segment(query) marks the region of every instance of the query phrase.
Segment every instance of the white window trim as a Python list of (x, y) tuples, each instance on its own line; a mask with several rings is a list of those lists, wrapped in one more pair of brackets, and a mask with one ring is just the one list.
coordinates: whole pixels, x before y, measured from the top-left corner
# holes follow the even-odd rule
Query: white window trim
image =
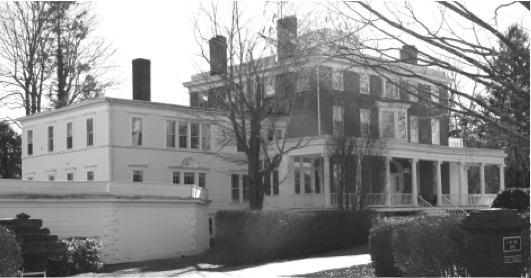
[(129, 165), (128, 165), (130, 173), (130, 181), (133, 182), (133, 175), (134, 171), (141, 171), (143, 172), (142, 177), (142, 182), (140, 183), (144, 183), (147, 182), (147, 174), (148, 165), (139, 165), (131, 164)]
[[(55, 126), (56, 125), (46, 125), (46, 149), (47, 153), (54, 153), (57, 151), (56, 146), (56, 140), (57, 142), (56, 136), (57, 132)], [(52, 147), (53, 149), (51, 152), (49, 149), (49, 138), (50, 140), (49, 133), (49, 127), (53, 127), (53, 143)]]
[(435, 103), (439, 103), (439, 96), (440, 96), (439, 92), (439, 88), (438, 86), (430, 85), (430, 93), (431, 101)]
[[(141, 148), (146, 146), (145, 125), (146, 124), (145, 117), (144, 115), (137, 115), (131, 114), (129, 117), (129, 135), (128, 133), (129, 139), (129, 145), (132, 147), (136, 147)], [(140, 145), (134, 145), (133, 142), (133, 136), (132, 138), (133, 130), (133, 118), (140, 118), (141, 120), (141, 126), (142, 140), (142, 144)]]
[[(264, 80), (263, 82), (264, 98), (269, 98), (274, 96), (275, 94), (275, 80), (274, 76), (266, 76), (262, 79)], [(267, 94), (267, 90), (266, 89), (267, 87), (271, 88), (271, 94)]]
[[(71, 151), (74, 150), (74, 123), (71, 119), (70, 121), (67, 121), (65, 126), (66, 128), (65, 132), (66, 144), (66, 149), (67, 151)], [(68, 124), (71, 124), (72, 134), (72, 144), (71, 148), (68, 148)]]
[[(344, 119), (345, 121), (344, 113), (345, 115), (344, 107), (341, 105), (333, 105), (333, 126), (332, 124), (333, 131), (333, 135), (336, 136), (342, 136), (345, 134), (344, 125)], [(336, 110), (340, 111), (341, 125), (341, 134), (336, 135), (334, 131), (336, 130), (335, 127), (335, 114)], [(338, 107), (338, 109), (335, 108)]]
[[(25, 143), (24, 141), (23, 147), (25, 150), (25, 156), (34, 156), (36, 148), (35, 147), (35, 132), (34, 127), (32, 127), (30, 128), (25, 129), (24, 138)], [(32, 142), (33, 146), (32, 151), (32, 155), (28, 154), (28, 140), (29, 142), (28, 136), (28, 132), (31, 131), (32, 131)]]
[[(229, 174), (230, 184), (229, 189), (230, 203), (233, 204), (240, 204), (247, 203), (250, 201), (248, 200), (243, 201), (243, 176), (248, 174), (246, 173), (248, 172), (240, 171), (229, 171), (228, 176)], [(232, 195), (232, 175), (238, 175), (238, 192), (239, 200), (237, 201), (233, 200)]]
[[(201, 146), (200, 150), (203, 151), (212, 151), (212, 124), (210, 123), (201, 123), (200, 126), (200, 146)], [(210, 146), (209, 150), (205, 150), (203, 144), (203, 124), (206, 124), (210, 126), (210, 138), (209, 146)]]
[[(96, 116), (93, 115), (85, 117), (85, 123), (84, 128), (85, 126), (84, 132), (83, 132), (85, 136), (85, 148), (92, 148), (96, 146), (96, 124), (95, 117)], [(88, 127), (87, 123), (89, 119), (92, 119), (93, 129), (92, 133), (93, 135), (93, 144), (89, 146), (88, 143), (88, 134), (87, 127)]]
[[(176, 121), (177, 127), (176, 129), (177, 133), (177, 143), (176, 147), (177, 149), (186, 150), (191, 150), (190, 141), (191, 143), (190, 134), (190, 123), (189, 121), (179, 120), (180, 121)], [(180, 127), (181, 123), (186, 123), (187, 128), (186, 133), (186, 148), (184, 148), (180, 147)]]
[[(177, 184), (181, 185), (184, 184), (183, 180), (183, 176), (182, 172), (178, 170), (174, 170), (170, 169), (169, 174), (170, 172), (170, 179), (169, 183), (172, 184)], [(173, 174), (175, 173), (179, 173), (179, 183), (173, 183)]]
[[(376, 105), (378, 109), (378, 114), (379, 134), (382, 139), (382, 122), (383, 118), (382, 116), (382, 112), (387, 111), (387, 112), (391, 111), (395, 112), (394, 120), (395, 124), (394, 123), (395, 129), (395, 138), (386, 138), (389, 139), (394, 139), (399, 140), (408, 141), (408, 132), (409, 127), (408, 114), (408, 110), (411, 105), (406, 103), (387, 102), (383, 102), (377, 101)], [(396, 112), (405, 112), (406, 122), (405, 120), (406, 138), (397, 139), (398, 135), (397, 131), (398, 131)]]

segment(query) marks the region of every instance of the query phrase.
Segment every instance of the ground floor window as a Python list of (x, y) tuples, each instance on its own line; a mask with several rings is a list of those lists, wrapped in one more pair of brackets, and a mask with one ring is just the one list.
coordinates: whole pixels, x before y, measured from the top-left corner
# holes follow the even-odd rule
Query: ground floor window
[(87, 181), (93, 181), (94, 179), (94, 171), (87, 171)]
[(50, 181), (54, 181), (55, 179), (55, 175), (53, 174), (48, 174), (48, 180)]
[(73, 181), (74, 179), (74, 174), (73, 172), (69, 172), (68, 174), (67, 172), (67, 181)]
[(133, 182), (143, 182), (144, 180), (144, 171), (142, 170), (133, 170), (132, 177)]
[[(319, 194), (322, 192), (321, 188), (322, 170), (323, 172), (322, 166), (321, 157), (294, 157), (294, 174), (295, 178), (294, 182), (295, 188), (295, 194), (310, 194), (314, 193)], [(278, 173), (277, 175), (277, 181), (278, 179)]]
[(248, 188), (248, 175), (244, 174), (231, 174), (231, 202), (244, 202), (248, 201), (248, 197), (249, 193)]

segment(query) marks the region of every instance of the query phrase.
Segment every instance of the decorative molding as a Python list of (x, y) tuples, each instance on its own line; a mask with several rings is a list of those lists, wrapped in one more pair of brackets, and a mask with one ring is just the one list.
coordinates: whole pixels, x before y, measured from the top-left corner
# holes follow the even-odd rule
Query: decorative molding
[(143, 168), (148, 168), (148, 165), (138, 164), (128, 164), (128, 167), (132, 167)]
[(210, 168), (197, 167), (192, 167), (174, 166), (168, 166), (168, 169), (175, 170), (189, 170), (199, 172), (206, 172), (210, 171)]

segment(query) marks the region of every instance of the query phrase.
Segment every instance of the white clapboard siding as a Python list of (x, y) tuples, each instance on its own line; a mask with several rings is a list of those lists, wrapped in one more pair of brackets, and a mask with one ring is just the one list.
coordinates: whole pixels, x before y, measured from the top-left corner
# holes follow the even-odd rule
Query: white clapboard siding
[(199, 201), (159, 200), (148, 200), (144, 199), (124, 200), (110, 198), (104, 199), (48, 199), (1, 199), (0, 206), (0, 218), (11, 218), (23, 211), (35, 218), (43, 219), (43, 227), (50, 229), (51, 233), (60, 237), (79, 236), (88, 237), (99, 236), (103, 243), (103, 260), (105, 264), (121, 263), (186, 256), (201, 253), (209, 248), (208, 233), (208, 212), (206, 204)]

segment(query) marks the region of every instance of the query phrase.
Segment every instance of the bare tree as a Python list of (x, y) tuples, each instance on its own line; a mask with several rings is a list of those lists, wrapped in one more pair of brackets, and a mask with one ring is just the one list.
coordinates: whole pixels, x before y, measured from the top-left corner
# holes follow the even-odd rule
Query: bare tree
[[(281, 130), (290, 130), (290, 112), (297, 108), (297, 103), (294, 99), (299, 86), (304, 77), (300, 74), (305, 63), (303, 54), (297, 50), (296, 37), (297, 28), (296, 19), (290, 18), (284, 19), (277, 40), (271, 39), (274, 29), (264, 27), (258, 30), (253, 30), (252, 17), (244, 11), (241, 3), (236, 2), (229, 4), (226, 21), (216, 3), (209, 7), (201, 5), (199, 15), (196, 19), (195, 32), (197, 43), (201, 48), (200, 56), (210, 65), (210, 72), (202, 72), (199, 77), (201, 83), (209, 85), (201, 90), (190, 90), (191, 106), (202, 106), (206, 108), (201, 114), (207, 113), (220, 132), (218, 143), (222, 147), (212, 152), (233, 162), (247, 163), (250, 210), (262, 210), (265, 189), (270, 186), (270, 180), (266, 178), (281, 164), (285, 155), (292, 151), (304, 147), (312, 138), (303, 136), (289, 140), (290, 134)], [(242, 155), (226, 155), (227, 147), (235, 147)], [(207, 40), (209, 44), (208, 52), (205, 48)], [(204, 28), (205, 24), (211, 27)]]

